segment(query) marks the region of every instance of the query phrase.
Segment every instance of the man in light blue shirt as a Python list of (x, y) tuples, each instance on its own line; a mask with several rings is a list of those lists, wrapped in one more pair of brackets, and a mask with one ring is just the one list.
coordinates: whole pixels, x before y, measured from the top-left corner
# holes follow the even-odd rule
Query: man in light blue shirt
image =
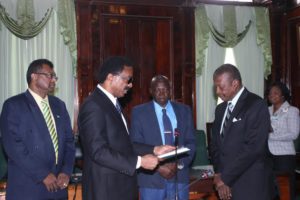
[(138, 181), (140, 196), (141, 200), (167, 200), (175, 199), (175, 195), (181, 200), (188, 200), (189, 166), (194, 158), (195, 148), (194, 125), (191, 110), (188, 106), (170, 100), (170, 83), (167, 77), (160, 75), (156, 75), (151, 81), (150, 92), (154, 100), (134, 107), (132, 111), (130, 136), (132, 141), (152, 145), (161, 145), (166, 144), (171, 145), (175, 145), (175, 132), (177, 132), (178, 146), (184, 146), (191, 149), (189, 153), (179, 156), (178, 162), (174, 159), (168, 159), (161, 163), (154, 172), (152, 172), (145, 170), (140, 170), (138, 173)]

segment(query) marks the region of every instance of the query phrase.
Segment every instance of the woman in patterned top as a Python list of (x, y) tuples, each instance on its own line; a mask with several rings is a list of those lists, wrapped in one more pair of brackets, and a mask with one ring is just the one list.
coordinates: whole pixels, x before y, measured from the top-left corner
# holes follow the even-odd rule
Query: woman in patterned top
[(269, 136), (268, 144), (272, 159), (273, 163), (273, 168), (275, 172), (286, 172), (290, 173), (290, 183), (291, 199), (295, 199), (295, 176), (296, 160), (295, 153), (294, 140), (298, 138), (299, 132), (299, 109), (289, 104), (290, 96), (290, 92), (286, 85), (280, 82), (276, 82), (271, 85), (268, 96), (268, 101), (272, 104), (269, 108), (270, 115), (271, 119), (271, 123), (272, 127)]

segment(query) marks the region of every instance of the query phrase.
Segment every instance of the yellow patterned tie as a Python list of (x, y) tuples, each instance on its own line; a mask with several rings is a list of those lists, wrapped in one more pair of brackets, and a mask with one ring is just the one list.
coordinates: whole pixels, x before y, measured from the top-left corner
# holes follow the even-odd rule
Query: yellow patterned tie
[(56, 160), (56, 164), (57, 164), (58, 158), (58, 140), (56, 131), (53, 120), (51, 114), (49, 106), (46, 100), (42, 100), (41, 102), (42, 108), (42, 112), (48, 128), (52, 141), (54, 147)]

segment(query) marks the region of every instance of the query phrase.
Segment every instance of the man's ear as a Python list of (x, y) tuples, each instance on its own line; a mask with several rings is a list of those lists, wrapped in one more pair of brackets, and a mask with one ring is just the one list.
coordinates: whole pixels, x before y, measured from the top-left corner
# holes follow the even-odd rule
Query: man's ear
[(37, 78), (37, 74), (33, 73), (31, 75), (31, 81), (36, 79)]
[(234, 88), (238, 88), (239, 84), (239, 81), (235, 79), (232, 81), (232, 83), (234, 87)]
[(111, 82), (113, 80), (114, 76), (113, 74), (109, 73), (106, 78), (107, 80)]

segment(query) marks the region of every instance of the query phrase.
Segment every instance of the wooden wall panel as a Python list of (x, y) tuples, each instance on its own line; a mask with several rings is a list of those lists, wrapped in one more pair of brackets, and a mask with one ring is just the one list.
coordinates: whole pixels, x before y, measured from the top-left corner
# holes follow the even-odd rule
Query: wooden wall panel
[(80, 104), (88, 94), (93, 90), (97, 83), (94, 77), (104, 60), (110, 56), (117, 55), (124, 55), (129, 57), (135, 63), (133, 88), (125, 98), (121, 99), (121, 103), (125, 108), (125, 113), (129, 114), (132, 107), (150, 100), (149, 89), (150, 81), (153, 76), (157, 74), (162, 74), (169, 77), (172, 85), (172, 99), (188, 104), (195, 110), (194, 93), (195, 78), (194, 73), (194, 33), (193, 8), (182, 7), (178, 6), (146, 5), (136, 5), (128, 3), (106, 3), (102, 1), (98, 1), (76, 0), (79, 54), (78, 63), (79, 100)]
[[(300, 7), (297, 7), (295, 3), (290, 0), (284, 1), (276, 7), (270, 9), (271, 22), (272, 42), (273, 61), (272, 74), (272, 81), (280, 80), (288, 85), (291, 91), (292, 99), (292, 104), (300, 108), (300, 60), (300, 32), (299, 28), (300, 22)], [(290, 4), (293, 7), (289, 7)]]
[(299, 17), (293, 18), (289, 20), (288, 21), (288, 34), (287, 55), (287, 72), (286, 79), (290, 87), (292, 95), (292, 103), (299, 108), (300, 108), (300, 59), (300, 9), (299, 11)]

